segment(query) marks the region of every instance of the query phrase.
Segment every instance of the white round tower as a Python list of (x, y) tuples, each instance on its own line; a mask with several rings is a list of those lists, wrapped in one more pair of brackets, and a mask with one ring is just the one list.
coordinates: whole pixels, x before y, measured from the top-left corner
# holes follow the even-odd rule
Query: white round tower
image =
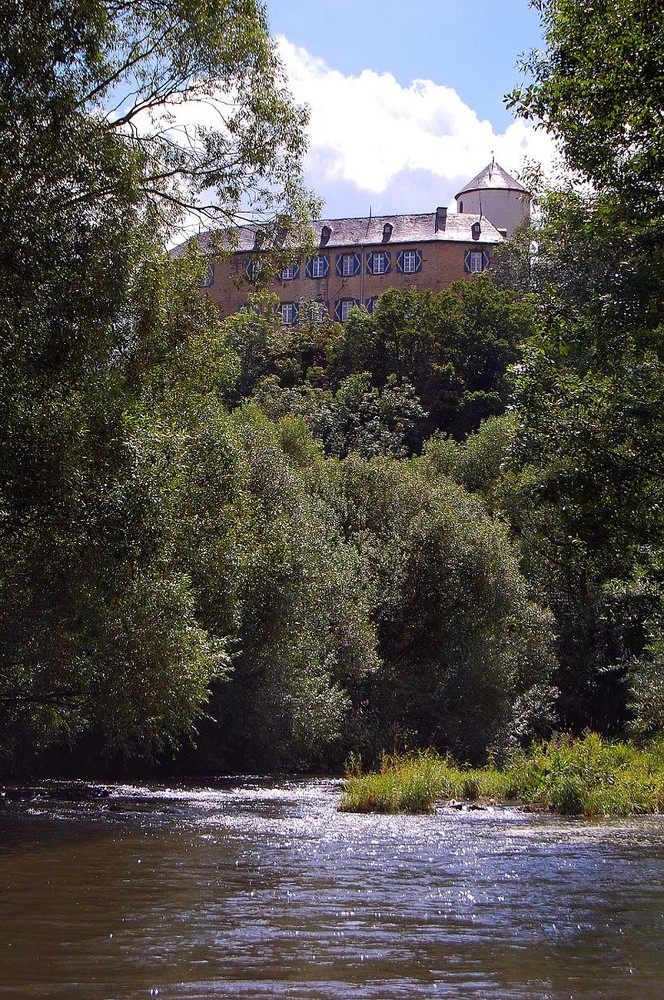
[(515, 229), (530, 218), (530, 194), (522, 184), (510, 175), (492, 159), (491, 163), (475, 177), (455, 196), (458, 213), (485, 216), (498, 230), (505, 230), (508, 237), (512, 235)]

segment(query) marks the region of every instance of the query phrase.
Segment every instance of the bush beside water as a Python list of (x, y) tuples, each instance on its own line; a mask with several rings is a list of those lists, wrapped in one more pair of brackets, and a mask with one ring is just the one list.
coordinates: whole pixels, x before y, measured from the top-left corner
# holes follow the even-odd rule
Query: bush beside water
[(501, 768), (491, 763), (483, 768), (465, 768), (430, 751), (383, 756), (379, 771), (365, 774), (356, 760), (351, 761), (340, 808), (343, 812), (432, 813), (437, 803), (447, 800), (519, 803), (534, 809), (587, 817), (636, 815), (664, 811), (664, 740), (641, 748), (626, 742), (610, 742), (591, 732), (580, 739), (559, 736), (515, 755)]

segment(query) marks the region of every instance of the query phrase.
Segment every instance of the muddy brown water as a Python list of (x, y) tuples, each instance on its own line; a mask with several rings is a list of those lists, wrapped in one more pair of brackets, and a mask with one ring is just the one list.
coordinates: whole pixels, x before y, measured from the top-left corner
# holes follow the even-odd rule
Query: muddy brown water
[(664, 995), (664, 817), (608, 822), (560, 820), (499, 808), (478, 812), (443, 809), (429, 817), (360, 816), (338, 813), (339, 783), (329, 780), (241, 779), (188, 787), (110, 786), (109, 798), (68, 803), (46, 798), (0, 802), (0, 997), (21, 1000), (121, 1000), (154, 997), (164, 1000), (296, 998), (300, 1000), (387, 1000), (427, 998), (660, 1000)]

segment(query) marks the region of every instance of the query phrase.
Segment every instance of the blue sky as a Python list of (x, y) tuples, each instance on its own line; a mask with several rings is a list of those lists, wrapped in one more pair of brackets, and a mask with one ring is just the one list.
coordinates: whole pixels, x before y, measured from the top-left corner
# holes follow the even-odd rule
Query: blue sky
[(525, 158), (537, 160), (548, 168), (555, 152), (547, 135), (517, 120), (504, 108), (503, 95), (524, 79), (517, 69), (518, 56), (542, 44), (538, 17), (525, 0), (411, 0), (325, 0), (266, 0), (271, 29), (277, 38), (295, 98), (311, 106), (310, 150), (306, 163), (306, 180), (325, 200), (325, 216), (357, 215), (428, 211), (443, 203), (454, 209), (453, 195), (491, 159), (491, 152), (508, 171), (518, 174)]

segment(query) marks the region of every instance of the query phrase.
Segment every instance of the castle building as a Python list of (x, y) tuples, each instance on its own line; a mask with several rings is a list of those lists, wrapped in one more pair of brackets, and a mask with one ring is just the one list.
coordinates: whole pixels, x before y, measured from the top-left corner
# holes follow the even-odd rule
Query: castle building
[[(278, 296), (282, 323), (297, 324), (302, 303), (343, 323), (354, 306), (363, 305), (371, 312), (379, 296), (389, 288), (443, 289), (455, 281), (483, 272), (490, 264), (492, 250), (505, 240), (529, 214), (529, 192), (493, 161), (456, 196), (458, 213), (449, 213), (443, 206), (430, 213), (321, 220), (311, 223), (314, 249), (310, 256), (283, 269), (270, 283), (270, 290)], [(261, 244), (263, 233), (259, 225), (246, 225), (238, 228), (232, 254), (219, 262), (210, 265), (203, 289), (215, 300), (224, 318), (244, 306), (262, 262)], [(205, 233), (199, 239), (204, 250), (207, 242)]]

